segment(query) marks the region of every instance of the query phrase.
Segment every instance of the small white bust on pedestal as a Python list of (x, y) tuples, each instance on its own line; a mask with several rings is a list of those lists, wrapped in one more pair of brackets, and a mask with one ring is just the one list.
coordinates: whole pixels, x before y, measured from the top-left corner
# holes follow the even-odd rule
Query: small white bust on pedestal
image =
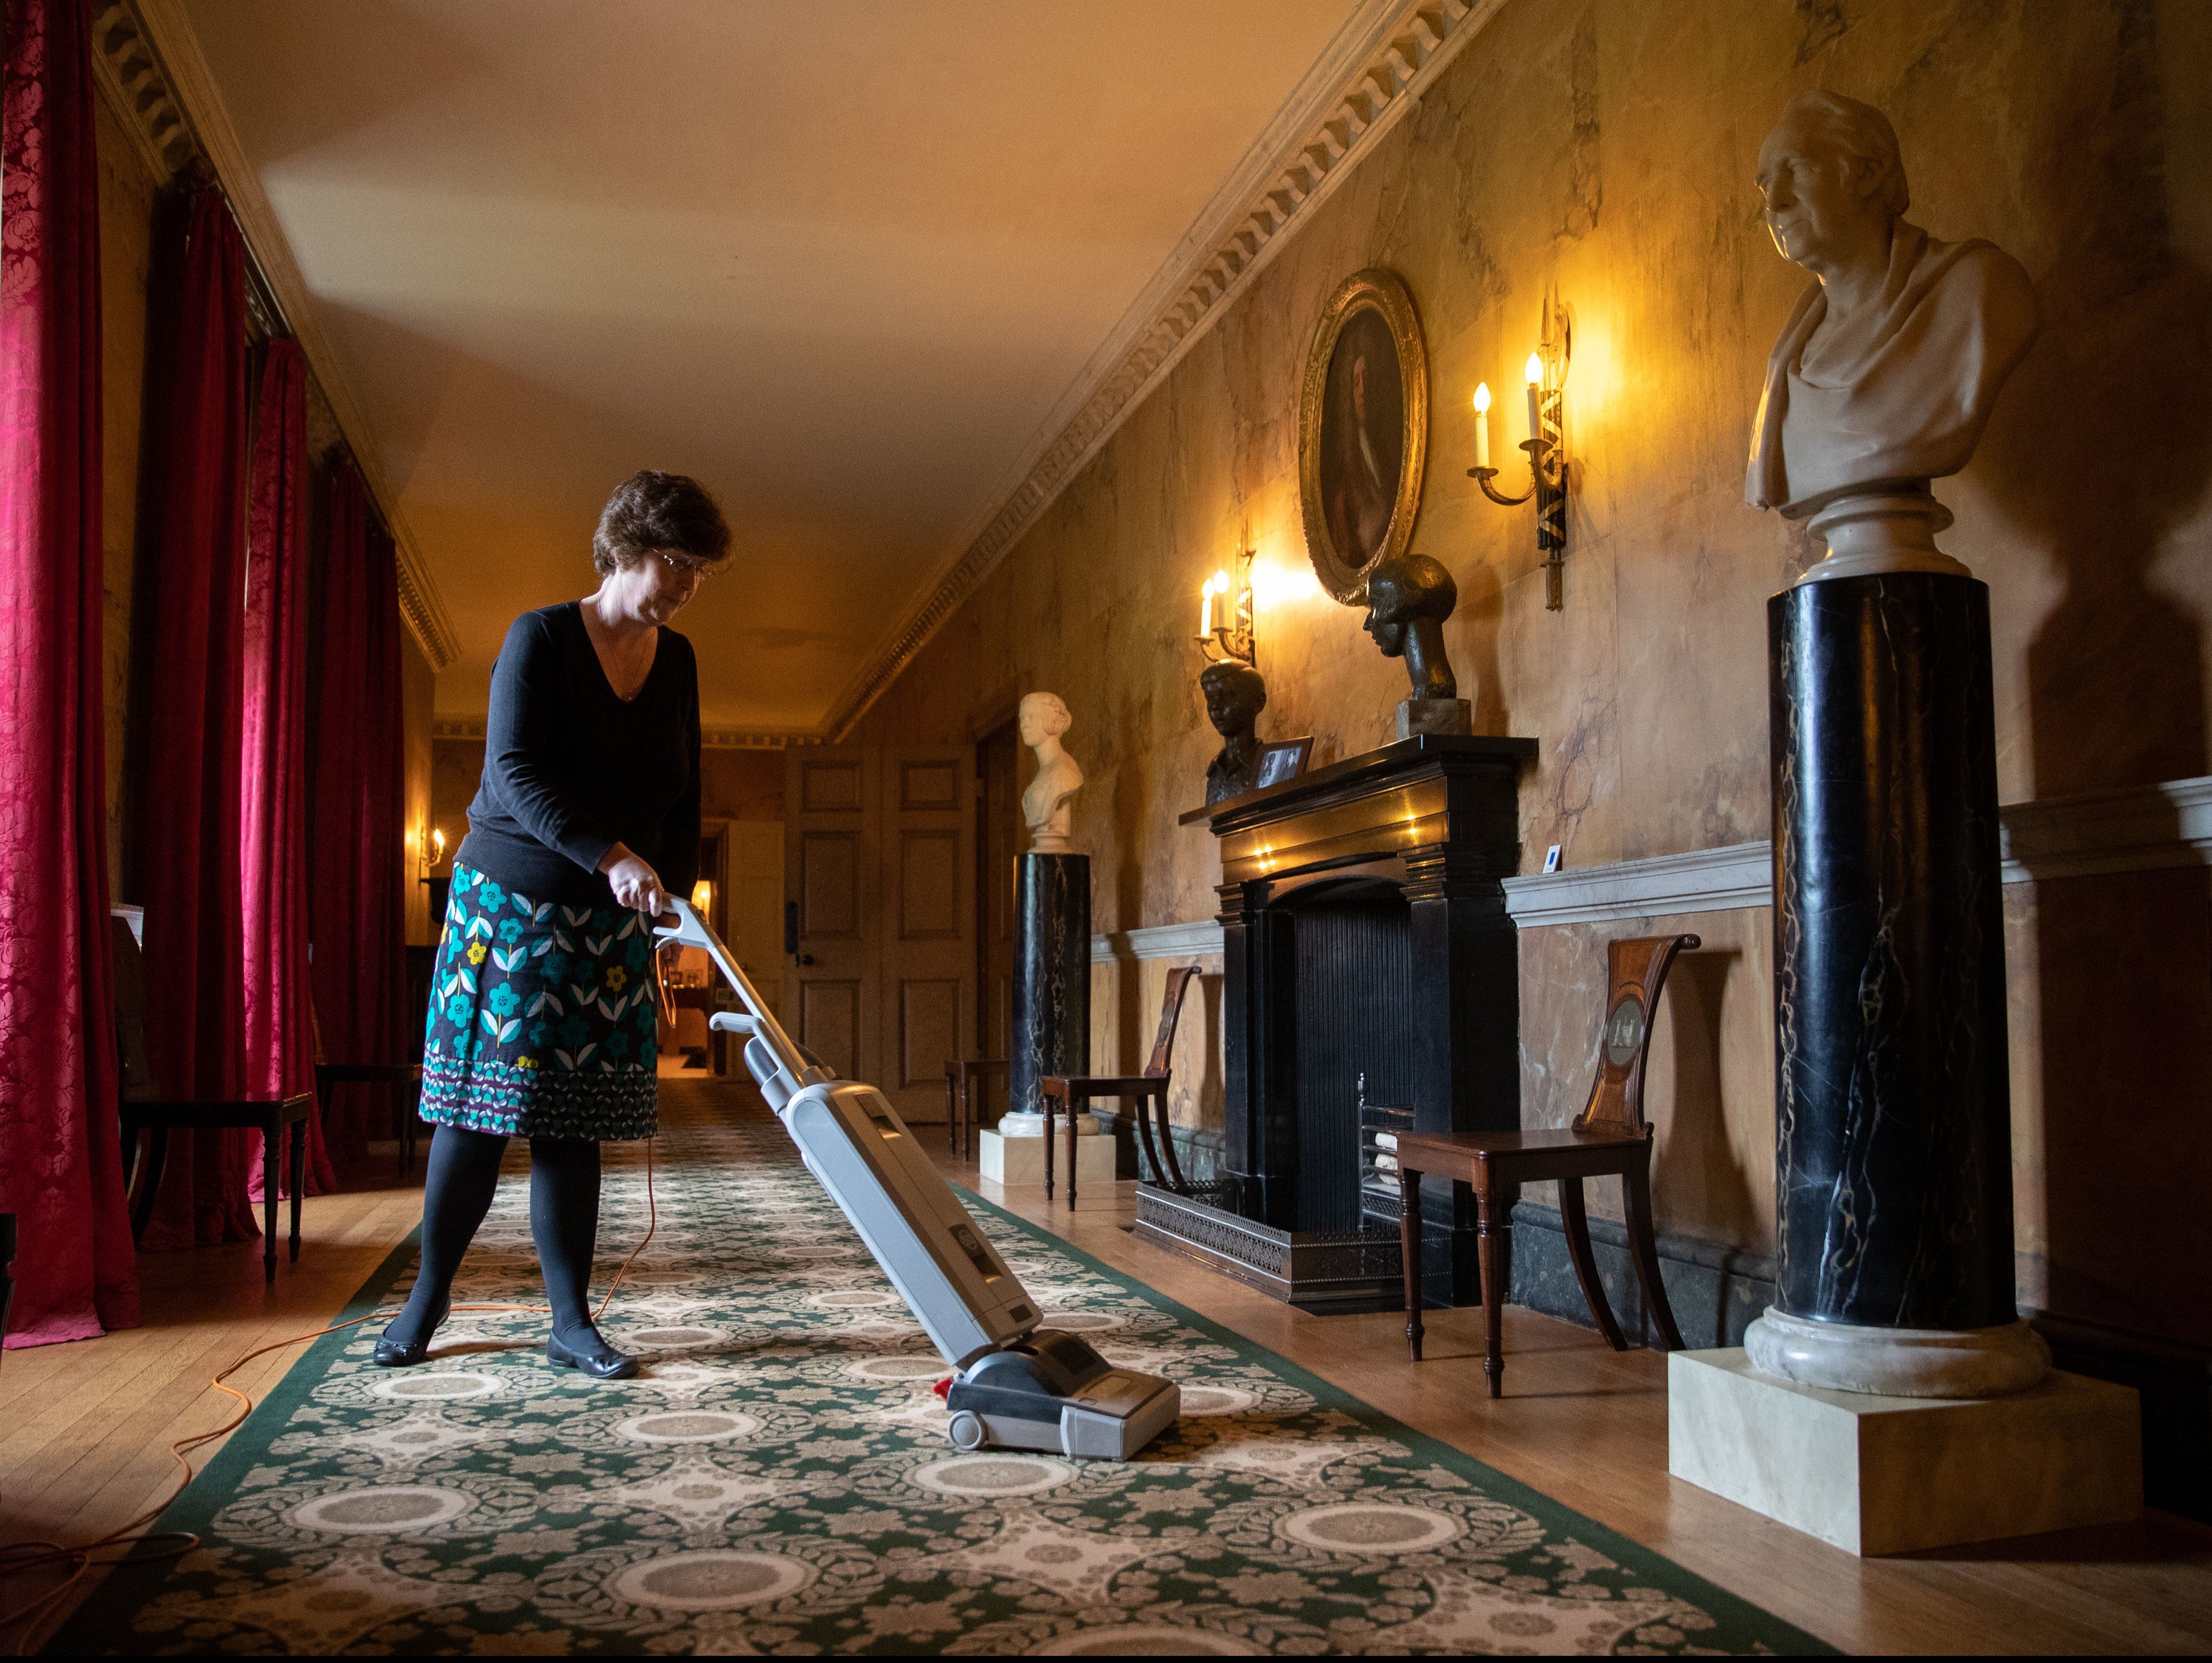
[(1018, 729), (1021, 742), (1033, 750), (1038, 772), (1023, 793), (1021, 801), (1024, 822), (1030, 834), (1031, 853), (1070, 853), (1071, 799), (1085, 780), (1080, 768), (1061, 746), (1060, 738), (1073, 723), (1066, 704), (1055, 693), (1033, 692), (1024, 695), (1019, 706)]

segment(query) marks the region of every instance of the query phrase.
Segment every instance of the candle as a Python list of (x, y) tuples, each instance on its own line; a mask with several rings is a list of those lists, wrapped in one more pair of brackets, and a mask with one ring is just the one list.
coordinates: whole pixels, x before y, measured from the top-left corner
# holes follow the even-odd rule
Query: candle
[(1209, 579), (1202, 587), (1201, 620), (1200, 635), (1202, 640), (1212, 634), (1212, 609), (1213, 589), (1213, 580)]
[(1538, 355), (1533, 352), (1526, 361), (1525, 373), (1527, 380), (1530, 439), (1540, 442), (1542, 439), (1540, 413), (1540, 390), (1543, 377), (1543, 366)]
[(1486, 383), (1479, 383), (1474, 397), (1474, 404), (1476, 413), (1477, 439), (1477, 468), (1490, 468), (1488, 413), (1492, 401), (1490, 391)]

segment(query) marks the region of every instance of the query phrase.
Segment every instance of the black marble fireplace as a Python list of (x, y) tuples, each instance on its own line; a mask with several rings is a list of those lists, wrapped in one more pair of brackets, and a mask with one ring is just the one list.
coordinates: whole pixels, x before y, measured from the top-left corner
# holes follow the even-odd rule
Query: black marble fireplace
[[(1518, 1126), (1517, 965), (1501, 880), (1517, 871), (1516, 779), (1537, 748), (1532, 739), (1420, 735), (1182, 816), (1182, 825), (1207, 824), (1221, 844), (1226, 1139), (1220, 1178), (1191, 1197), (1139, 1187), (1137, 1233), (1301, 1306), (1319, 1308), (1399, 1304), (1402, 1300), (1395, 1183), (1378, 1181), (1361, 1135), (1362, 1104), (1404, 1109), (1416, 1130), (1508, 1129)], [(1422, 1199), (1432, 1300), (1469, 1304), (1479, 1299), (1473, 1205), (1442, 1186)]]

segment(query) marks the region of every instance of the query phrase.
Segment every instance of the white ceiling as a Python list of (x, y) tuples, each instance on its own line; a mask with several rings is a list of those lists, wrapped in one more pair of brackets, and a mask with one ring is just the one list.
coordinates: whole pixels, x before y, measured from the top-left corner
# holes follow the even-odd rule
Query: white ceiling
[(609, 488), (644, 465), (694, 473), (722, 499), (740, 552), (678, 624), (698, 645), (708, 725), (812, 728), (931, 581), (995, 510), (1050, 412), (1358, 5), (1352, 0), (187, 0), (187, 15), (240, 140), (280, 223), (459, 639), (459, 658), (438, 680), (441, 715), (480, 714), (490, 664), (513, 615), (590, 589), (589, 535)]

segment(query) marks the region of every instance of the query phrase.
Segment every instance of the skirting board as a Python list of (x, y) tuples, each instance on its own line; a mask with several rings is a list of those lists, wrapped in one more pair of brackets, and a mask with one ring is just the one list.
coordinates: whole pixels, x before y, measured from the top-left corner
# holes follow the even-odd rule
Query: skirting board
[[(1221, 1133), (1177, 1125), (1171, 1127), (1175, 1156), (1186, 1179), (1195, 1184), (1207, 1183), (1217, 1178), (1223, 1144)], [(1137, 1137), (1133, 1114), (1120, 1113), (1109, 1108), (1094, 1109), (1102, 1132), (1113, 1138), (1117, 1155), (1116, 1175), (1121, 1179), (1151, 1179), (1152, 1174), (1145, 1168)]]
[[(1684, 1235), (1661, 1234), (1656, 1242), (1669, 1303), (1686, 1343), (1692, 1350), (1741, 1345), (1744, 1331), (1776, 1297), (1772, 1263), (1767, 1257)], [(1569, 1257), (1559, 1213), (1553, 1208), (1522, 1200), (1514, 1206), (1510, 1274), (1510, 1302), (1587, 1326), (1595, 1326)], [(1593, 1214), (1588, 1218), (1594, 1257), (1616, 1318), (1632, 1344), (1656, 1344), (1656, 1333), (1643, 1308), (1638, 1280), (1620, 1223)]]

